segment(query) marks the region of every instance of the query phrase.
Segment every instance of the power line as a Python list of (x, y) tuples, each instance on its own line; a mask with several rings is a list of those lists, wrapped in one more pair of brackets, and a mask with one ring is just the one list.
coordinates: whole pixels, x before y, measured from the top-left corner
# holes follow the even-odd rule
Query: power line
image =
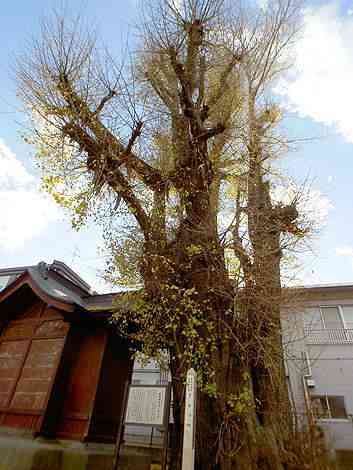
[[(344, 361), (349, 360), (353, 361), (353, 357), (341, 358), (342, 357), (328, 358), (318, 358), (308, 357), (308, 359), (314, 361)], [(291, 357), (285, 359), (289, 362), (295, 360), (301, 361), (305, 362), (305, 359), (298, 357)]]

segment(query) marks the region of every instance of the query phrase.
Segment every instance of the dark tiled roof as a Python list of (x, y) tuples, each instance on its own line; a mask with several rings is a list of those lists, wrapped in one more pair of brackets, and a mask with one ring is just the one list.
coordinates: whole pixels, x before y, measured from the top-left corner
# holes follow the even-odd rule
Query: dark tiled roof
[(55, 260), (51, 265), (41, 262), (33, 266), (26, 266), (14, 268), (8, 268), (0, 269), (0, 279), (5, 276), (6, 280), (0, 291), (10, 288), (11, 284), (21, 276), (27, 273), (38, 288), (51, 298), (67, 304), (71, 304), (76, 305), (86, 310), (95, 312), (104, 311), (109, 311), (112, 306), (112, 302), (115, 294), (106, 294), (100, 295), (93, 292), (88, 284), (66, 265), (62, 262)]

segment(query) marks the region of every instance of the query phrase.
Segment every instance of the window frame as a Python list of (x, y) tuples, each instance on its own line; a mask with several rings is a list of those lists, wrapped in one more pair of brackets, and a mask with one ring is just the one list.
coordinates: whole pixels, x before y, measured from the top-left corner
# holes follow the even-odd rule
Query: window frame
[[(332, 305), (321, 304), (317, 305), (310, 306), (307, 308), (318, 308), (322, 325), (322, 329), (325, 330), (330, 330), (333, 328), (327, 328), (323, 311), (324, 308), (337, 308), (342, 327), (338, 329), (343, 330), (347, 330), (347, 324), (344, 316), (344, 312), (343, 309), (344, 305), (338, 304)], [(308, 326), (306, 327), (310, 330), (318, 330), (318, 328), (312, 328), (312, 326)], [(352, 306), (353, 308), (353, 303), (346, 306)], [(303, 314), (306, 315), (306, 313)]]
[(350, 323), (353, 321), (346, 320), (344, 312), (344, 308), (347, 307), (352, 307), (353, 309), (353, 304), (346, 304), (348, 305), (343, 304), (342, 306), (342, 304), (338, 306), (340, 309), (344, 324), (344, 328), (348, 330), (352, 330), (353, 328), (347, 328), (347, 321)]
[(323, 313), (323, 309), (326, 308), (336, 308), (338, 311), (342, 327), (338, 329), (347, 329), (346, 326), (345, 320), (344, 319), (343, 310), (341, 306), (342, 305), (319, 305), (320, 314), (324, 330), (325, 329), (332, 329), (326, 327), (325, 317)]
[[(314, 416), (315, 420), (322, 421), (338, 421), (340, 422), (345, 421), (349, 421), (349, 415), (347, 411), (345, 399), (345, 395), (340, 395), (320, 394), (316, 394), (314, 395), (310, 395), (310, 404), (311, 410)], [(329, 400), (331, 398), (342, 398), (343, 400), (343, 404), (346, 417), (332, 417), (332, 412)], [(319, 399), (324, 398), (329, 416), (330, 417), (324, 418), (316, 416), (314, 412), (313, 407), (312, 401), (314, 398)]]

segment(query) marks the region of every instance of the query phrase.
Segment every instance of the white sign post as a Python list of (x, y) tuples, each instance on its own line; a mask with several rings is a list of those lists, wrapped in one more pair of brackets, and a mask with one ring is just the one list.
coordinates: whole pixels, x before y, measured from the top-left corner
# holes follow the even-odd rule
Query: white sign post
[(124, 400), (125, 404), (125, 417), (121, 424), (123, 429), (119, 435), (116, 447), (116, 451), (115, 462), (113, 468), (117, 470), (118, 466), (121, 438), (124, 432), (124, 425), (145, 426), (158, 429), (163, 432), (162, 465), (162, 470), (167, 470), (167, 464), (168, 443), (169, 429), (170, 408), (171, 396), (171, 385), (169, 382), (168, 385), (131, 385), (129, 388), (128, 398)]
[(167, 386), (139, 386), (131, 386), (129, 392), (128, 403), (125, 420), (125, 424), (144, 425), (157, 427), (158, 426), (162, 427), (165, 426), (166, 400)]
[(194, 470), (195, 450), (195, 427), (196, 397), (196, 373), (194, 369), (188, 369), (186, 384), (185, 405), (184, 426), (183, 447), (182, 470)]

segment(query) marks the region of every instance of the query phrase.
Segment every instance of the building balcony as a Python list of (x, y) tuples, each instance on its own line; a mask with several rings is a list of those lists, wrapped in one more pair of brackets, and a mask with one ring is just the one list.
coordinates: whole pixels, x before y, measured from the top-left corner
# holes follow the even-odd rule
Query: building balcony
[(305, 331), (305, 342), (308, 344), (353, 344), (353, 329), (316, 329), (307, 328)]

